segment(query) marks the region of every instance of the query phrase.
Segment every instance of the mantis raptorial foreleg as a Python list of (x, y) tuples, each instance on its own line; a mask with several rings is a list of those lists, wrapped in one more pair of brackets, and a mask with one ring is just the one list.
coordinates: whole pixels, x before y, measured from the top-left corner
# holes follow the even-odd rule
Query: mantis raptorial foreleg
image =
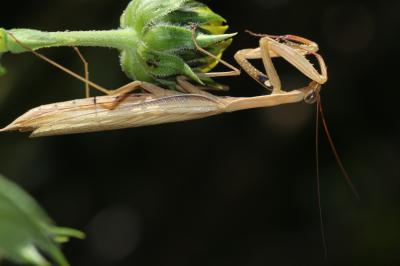
[[(306, 38), (295, 35), (278, 35), (262, 34), (251, 32), (253, 31), (246, 30), (245, 32), (253, 36), (262, 38), (264, 37), (268, 37), (274, 40), (279, 42), (283, 42), (288, 46), (296, 50), (304, 55), (306, 55), (313, 52), (318, 52), (319, 48), (318, 44)], [(271, 57), (279, 57), (279, 55), (274, 53), (275, 52), (271, 51)]]
[[(312, 103), (316, 97), (315, 93), (320, 91), (320, 85), (327, 81), (327, 69), (323, 58), (317, 52), (319, 48), (316, 43), (302, 37), (291, 35), (278, 36), (255, 34), (250, 32), (250, 34), (261, 37), (258, 48), (252, 49), (245, 49), (238, 51), (235, 55), (235, 59), (245, 72), (255, 80), (274, 94), (285, 94), (281, 87), (281, 82), (272, 61), (272, 57), (281, 57), (290, 63), (306, 76), (312, 80), (306, 88), (312, 89), (310, 95), (306, 95), (305, 100)], [(198, 51), (213, 58), (224, 65), (231, 69), (231, 71), (223, 72), (212, 72), (201, 74), (207, 77), (214, 77), (233, 76), (240, 75), (240, 70), (230, 64), (207, 51), (199, 46), (196, 40), (195, 35), (196, 26), (192, 26), (192, 37), (194, 45)], [(262, 59), (266, 73), (265, 74), (259, 70), (250, 63), (249, 59)], [(320, 74), (305, 56), (312, 53), (317, 59), (321, 70)]]
[[(305, 75), (312, 80), (317, 82), (320, 84), (324, 84), (327, 80), (327, 69), (324, 61), (322, 57), (315, 50), (314, 46), (301, 44), (296, 44), (292, 42), (281, 43), (269, 37), (264, 37), (260, 39), (260, 46), (261, 48), (266, 42), (271, 49), (273, 51), (290, 63), (294, 66)], [(321, 74), (316, 69), (305, 56), (308, 54), (313, 55), (317, 58), (321, 70)], [(285, 41), (289, 38), (294, 39), (291, 34), (286, 36), (280, 37), (280, 39)], [(300, 37), (294, 36), (298, 39), (307, 40)], [(263, 53), (261, 57), (264, 57)]]
[[(280, 93), (284, 93), (281, 88), (281, 83), (278, 75), (272, 62), (272, 57), (281, 57), (283, 58), (294, 66), (305, 75), (313, 81), (308, 86), (313, 89), (319, 90), (319, 85), (324, 84), (327, 80), (327, 69), (323, 58), (317, 53), (318, 47), (315, 43), (301, 37), (291, 35), (279, 36), (273, 36), (263, 35), (259, 42), (260, 48), (239, 50), (235, 55), (235, 59), (245, 72), (249, 74), (252, 78), (265, 87), (270, 90), (272, 89), (273, 94)], [(266, 70), (266, 75), (261, 72), (250, 63), (249, 59), (262, 59)], [(304, 57), (308, 54), (312, 54), (316, 57), (320, 66), (321, 72), (320, 74), (311, 63)], [(279, 43), (280, 39), (287, 43)]]
[[(272, 87), (272, 94), (280, 94), (282, 93), (281, 88), (281, 84), (280, 79), (273, 64), (272, 59), (270, 55), (270, 47), (269, 40), (265, 38), (261, 38), (259, 44), (260, 44), (261, 58), (263, 62), (269, 81)], [(271, 48), (273, 50), (272, 48), (273, 46)]]

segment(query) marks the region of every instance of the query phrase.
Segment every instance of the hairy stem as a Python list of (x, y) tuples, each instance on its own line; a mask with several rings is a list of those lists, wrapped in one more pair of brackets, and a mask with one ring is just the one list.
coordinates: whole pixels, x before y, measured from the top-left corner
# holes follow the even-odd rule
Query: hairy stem
[(28, 29), (15, 29), (7, 31), (3, 29), (0, 29), (0, 52), (7, 52), (18, 53), (27, 52), (28, 50), (20, 45), (21, 42), (26, 46), (34, 50), (45, 48), (65, 46), (90, 46), (114, 48), (121, 50), (129, 48), (135, 47), (138, 39), (136, 32), (132, 29), (123, 29), (99, 31), (75, 31), (53, 32), (46, 32)]

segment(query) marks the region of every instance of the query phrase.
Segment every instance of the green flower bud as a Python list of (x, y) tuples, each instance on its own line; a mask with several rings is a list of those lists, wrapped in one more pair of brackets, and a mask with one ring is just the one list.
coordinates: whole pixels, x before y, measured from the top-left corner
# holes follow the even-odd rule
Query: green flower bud
[[(196, 25), (195, 39), (198, 45), (220, 58), (225, 49), (231, 44), (234, 34), (224, 34), (228, 28), (225, 19), (215, 13), (204, 4), (191, 0), (132, 0), (122, 15), (119, 29), (106, 31), (86, 31), (44, 32), (27, 29), (16, 29), (8, 31), (18, 40), (25, 45), (34, 50), (43, 48), (63, 46), (96, 46), (116, 48), (121, 51), (121, 67), (128, 77), (132, 79), (150, 82), (172, 88), (176, 87), (176, 75), (184, 75), (201, 84), (205, 83), (214, 87), (221, 87), (210, 79), (199, 78), (198, 74), (208, 72), (215, 67), (218, 61), (196, 50), (192, 37), (192, 26)], [(4, 29), (0, 29), (0, 53), (7, 51), (15, 53), (28, 51), (14, 40)]]

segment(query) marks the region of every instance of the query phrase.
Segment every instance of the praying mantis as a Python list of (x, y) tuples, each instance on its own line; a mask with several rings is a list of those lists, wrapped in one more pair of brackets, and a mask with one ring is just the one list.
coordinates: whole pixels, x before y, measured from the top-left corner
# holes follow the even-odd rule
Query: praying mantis
[[(31, 52), (85, 83), (87, 98), (45, 105), (30, 110), (0, 131), (32, 131), (31, 137), (39, 137), (90, 132), (145, 126), (197, 119), (225, 113), (248, 109), (268, 107), (304, 101), (309, 104), (317, 102), (317, 131), (318, 129), (318, 114), (321, 114), (324, 128), (333, 151), (339, 165), (351, 188), (358, 198), (358, 194), (337, 153), (326, 124), (319, 95), (322, 85), (326, 83), (328, 79), (327, 68), (323, 58), (318, 52), (319, 48), (315, 42), (296, 35), (272, 35), (248, 33), (259, 37), (259, 47), (250, 49), (239, 50), (234, 57), (235, 61), (240, 65), (241, 69), (262, 86), (270, 93), (266, 95), (253, 97), (240, 97), (218, 96), (208, 92), (208, 86), (194, 85), (185, 76), (176, 76), (176, 91), (163, 88), (153, 83), (142, 81), (134, 81), (115, 90), (108, 90), (90, 81), (88, 77), (88, 65), (79, 50), (75, 49), (85, 66), (85, 78), (47, 58), (32, 49)], [(285, 91), (282, 87), (279, 76), (272, 61), (275, 57), (281, 57), (292, 65), (311, 80), (308, 85), (292, 91)], [(229, 68), (227, 72), (208, 72), (199, 74), (200, 77), (209, 78), (241, 75), (241, 70), (202, 48), (196, 42), (194, 25), (192, 33), (192, 40), (197, 50)], [(325, 253), (326, 247), (321, 209), (319, 185), (318, 180), (318, 202), (320, 211), (321, 231)], [(89, 97), (89, 87), (93, 87), (107, 95), (96, 97)], [(265, 73), (256, 68), (249, 60), (261, 59), (265, 69)], [(314, 55), (319, 65), (319, 72), (305, 56)], [(317, 162), (317, 175), (319, 180), (318, 160)], [(22, 46), (27, 49), (22, 42), (17, 42)], [(132, 93), (140, 89), (144, 91)], [(318, 132), (316, 141), (318, 142)]]
[[(115, 90), (107, 90), (88, 80), (87, 62), (76, 48), (77, 53), (85, 65), (85, 78), (61, 66), (38, 53), (32, 50), (34, 54), (65, 71), (69, 74), (85, 82), (87, 95), (90, 86), (108, 95), (45, 105), (30, 110), (0, 131), (33, 131), (31, 137), (39, 137), (109, 130), (144, 126), (197, 119), (229, 112), (255, 108), (260, 108), (304, 101), (309, 104), (317, 102), (317, 136), (316, 140), (318, 153), (318, 114), (321, 114), (323, 125), (333, 152), (341, 169), (356, 198), (358, 194), (337, 153), (331, 137), (324, 117), (319, 95), (322, 85), (327, 82), (328, 78), (326, 65), (321, 55), (317, 53), (319, 48), (315, 42), (295, 35), (284, 35), (280, 36), (249, 33), (260, 38), (258, 48), (240, 50), (235, 54), (234, 59), (246, 73), (262, 86), (268, 90), (271, 94), (254, 97), (228, 97), (216, 96), (208, 92), (206, 87), (192, 84), (183, 76), (177, 76), (177, 91), (165, 89), (148, 82), (134, 81)], [(275, 57), (281, 57), (294, 66), (302, 73), (311, 80), (307, 86), (291, 91), (286, 91), (282, 89), (279, 76), (272, 61)], [(241, 70), (208, 52), (197, 45), (195, 38), (195, 28), (193, 28), (193, 42), (199, 51), (213, 58), (230, 69), (230, 71), (203, 73), (204, 77), (236, 76), (241, 74)], [(319, 182), (318, 155), (317, 157), (318, 203), (320, 211), (321, 231), (325, 253), (326, 245), (321, 208)], [(251, 59), (261, 59), (265, 69), (265, 74), (250, 63)], [(316, 56), (320, 70), (319, 72), (306, 57), (308, 55)], [(141, 88), (145, 92), (131, 93)]]
[[(318, 52), (319, 48), (317, 43), (302, 37), (293, 35), (273, 35), (249, 33), (259, 38), (258, 47), (239, 50), (233, 57), (241, 69), (230, 64), (214, 53), (203, 48), (196, 38), (196, 24), (192, 28), (192, 45), (207, 59), (221, 63), (230, 69), (229, 71), (196, 73), (198, 80), (220, 77), (231, 77), (240, 75), (242, 70), (267, 90), (268, 94), (254, 97), (239, 97), (217, 96), (209, 92), (210, 88), (209, 84), (193, 85), (183, 71), (176, 75), (176, 90), (171, 90), (167, 85), (154, 83), (150, 80), (139, 79), (114, 90), (110, 90), (96, 84), (89, 79), (87, 62), (77, 48), (75, 49), (84, 65), (85, 69), (85, 76), (83, 77), (40, 54), (26, 45), (10, 32), (6, 33), (23, 49), (30, 51), (39, 57), (85, 83), (86, 98), (57, 103), (48, 104), (32, 109), (18, 118), (0, 131), (31, 131), (31, 137), (40, 137), (101, 131), (144, 126), (190, 120), (203, 118), (220, 114), (255, 108), (261, 108), (305, 101), (310, 104), (317, 102), (317, 114), (322, 115), (322, 121), (333, 151), (341, 169), (354, 193), (358, 195), (336, 152), (324, 118), (319, 94), (322, 86), (328, 79), (327, 68), (323, 58)], [(280, 78), (272, 60), (280, 56), (311, 80), (306, 86), (288, 92), (282, 87)], [(261, 59), (264, 66), (264, 71), (259, 70), (250, 61), (255, 59)], [(90, 86), (106, 95), (91, 98), (89, 91)], [(318, 202), (320, 211), (321, 227), (321, 233), (324, 238), (319, 187), (318, 182)], [(314, 56), (319, 64), (318, 69), (308, 60), (306, 56)], [(145, 64), (150, 68), (160, 63), (156, 60), (146, 60)], [(131, 33), (129, 28), (115, 31), (121, 34)], [(125, 72), (132, 72), (130, 78), (137, 74), (133, 69), (124, 69)], [(226, 49), (225, 44), (218, 43), (220, 50)], [(188, 1), (172, 0), (171, 3), (186, 2)], [(217, 25), (219, 35), (222, 26)], [(229, 38), (234, 34), (219, 37)], [(316, 175), (319, 179), (318, 165)], [(127, 18), (125, 23), (130, 22)], [(161, 3), (168, 1), (157, 1)], [(325, 250), (325, 240), (323, 240)]]
[[(259, 41), (259, 47), (252, 49), (244, 49), (237, 52), (234, 57), (236, 61), (247, 74), (272, 93), (268, 95), (253, 97), (226, 97), (216, 96), (206, 91), (207, 87), (192, 84), (183, 76), (177, 76), (177, 91), (168, 90), (148, 82), (134, 81), (115, 90), (108, 90), (88, 80), (87, 73), (84, 78), (36, 52), (31, 50), (36, 55), (82, 81), (86, 83), (86, 92), (90, 86), (108, 95), (40, 106), (31, 110), (0, 131), (33, 131), (31, 137), (38, 137), (109, 130), (158, 124), (197, 119), (224, 113), (248, 109), (266, 107), (303, 101), (310, 103), (316, 102), (321, 86), (327, 81), (327, 69), (323, 58), (317, 52), (319, 47), (316, 43), (302, 37), (291, 35), (278, 36), (262, 35)], [(273, 57), (281, 57), (293, 65), (306, 76), (312, 80), (308, 85), (299, 89), (287, 92), (282, 89), (279, 77), (272, 62)], [(195, 26), (193, 26), (192, 37), (196, 49), (228, 67), (231, 71), (221, 72), (211, 72), (200, 74), (207, 78), (240, 75), (241, 71), (237, 68), (200, 47), (197, 43), (195, 37)], [(316, 69), (305, 57), (310, 54), (316, 56), (321, 69), (321, 74)], [(250, 63), (250, 59), (262, 59), (266, 73), (260, 71)], [(87, 71), (87, 63), (77, 49), (78, 54), (84, 63)], [(131, 93), (139, 88), (143, 89), (145, 93)], [(28, 49), (24, 44), (19, 42), (21, 46)]]

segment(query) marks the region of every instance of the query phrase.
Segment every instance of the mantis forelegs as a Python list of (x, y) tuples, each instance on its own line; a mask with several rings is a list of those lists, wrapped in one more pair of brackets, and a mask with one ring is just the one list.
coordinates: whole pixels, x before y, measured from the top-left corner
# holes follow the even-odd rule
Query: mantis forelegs
[[(301, 37), (291, 35), (279, 36), (275, 36), (271, 37), (267, 35), (263, 35), (259, 42), (260, 48), (239, 50), (235, 55), (235, 59), (242, 68), (246, 72), (254, 79), (268, 89), (272, 89), (272, 94), (280, 93), (284, 93), (281, 88), (281, 83), (278, 75), (272, 62), (272, 57), (281, 57), (283, 58), (294, 66), (305, 75), (313, 81), (309, 85), (310, 89), (316, 87), (315, 83), (322, 84), (327, 81), (327, 69), (323, 58), (315, 52), (318, 50), (317, 44)], [(266, 70), (266, 74), (264, 74), (256, 68), (250, 63), (249, 59), (259, 59), (259, 58), (263, 60), (264, 66)], [(310, 53), (316, 57), (320, 66), (321, 72), (320, 74), (305, 56)], [(286, 43), (280, 43), (278, 40), (286, 41)]]
[[(272, 62), (272, 60), (270, 54), (270, 39), (267, 37), (263, 37), (265, 38), (261, 38), (259, 43), (260, 45), (261, 53), (261, 57), (268, 77), (273, 89), (271, 94), (278, 94), (282, 93), (280, 79)], [(273, 51), (273, 46), (271, 48)]]

